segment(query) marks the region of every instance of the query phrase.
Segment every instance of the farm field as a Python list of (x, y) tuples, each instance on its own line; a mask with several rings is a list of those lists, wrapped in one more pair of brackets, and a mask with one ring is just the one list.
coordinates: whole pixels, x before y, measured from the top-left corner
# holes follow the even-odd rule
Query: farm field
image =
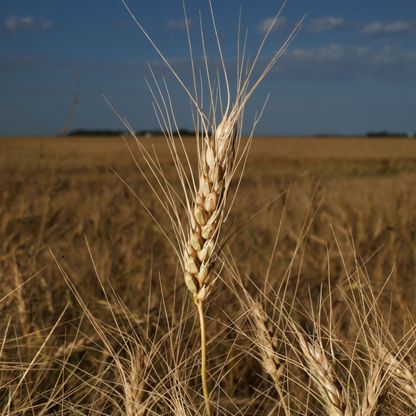
[[(114, 316), (123, 331), (131, 335), (136, 326), (145, 325), (148, 338), (158, 339), (160, 328), (170, 328), (177, 318), (167, 319), (181, 312), (187, 295), (173, 250), (149, 212), (168, 230), (167, 218), (121, 138), (41, 137), (37, 138), (0, 138), (0, 328), (4, 336), (0, 348), (0, 403), (6, 403), (12, 390), (14, 399), (8, 403), (10, 414), (33, 414), (22, 410), (30, 406), (43, 414), (71, 414), (75, 402), (89, 411), (81, 414), (123, 414), (116, 372), (92, 321), (79, 304), (79, 296), (109, 332), (115, 331)], [(261, 138), (254, 139), (236, 201), (223, 230), (230, 235), (224, 251), (248, 287), (262, 286), (266, 276), (274, 292), (285, 281), (285, 299), (296, 299), (295, 313), (307, 329), (305, 315), (312, 314), (320, 300), (331, 294), (328, 304), (339, 335), (348, 338), (354, 325), (341, 288), (348, 277), (363, 274), (378, 302), (381, 314), (386, 317), (390, 331), (399, 338), (411, 327), (416, 316), (416, 192), (416, 140), (403, 138), (385, 139), (344, 138)], [(235, 307), (237, 300), (228, 269), (223, 274), (207, 308), (207, 332), (212, 338), (221, 333), (225, 342), (213, 348), (209, 365), (231, 404), (223, 404), (231, 415), (235, 396), (243, 402), (244, 414), (267, 414), (262, 400), (249, 400), (262, 387), (270, 394), (270, 383), (255, 360), (245, 363), (240, 350), (233, 350), (232, 329), (244, 324), (244, 313)], [(160, 164), (175, 189), (180, 189), (174, 166), (162, 137), (143, 139), (145, 147), (158, 155)], [(190, 385), (198, 385), (198, 380), (187, 363), (181, 371)], [(131, 151), (145, 174), (150, 172), (143, 163), (133, 141), (128, 140)], [(196, 156), (193, 140), (184, 139), (192, 161)], [(196, 349), (198, 342), (183, 335), (185, 348)], [(112, 334), (113, 347), (116, 351), (121, 340)], [(224, 354), (229, 358), (223, 375), (221, 370)], [(24, 383), (16, 381), (27, 367)], [(85, 374), (89, 377), (84, 387), (78, 387)], [(395, 402), (389, 399), (385, 409), (391, 409)], [(321, 414), (318, 405), (311, 414)], [(67, 381), (57, 388), (59, 378)]]

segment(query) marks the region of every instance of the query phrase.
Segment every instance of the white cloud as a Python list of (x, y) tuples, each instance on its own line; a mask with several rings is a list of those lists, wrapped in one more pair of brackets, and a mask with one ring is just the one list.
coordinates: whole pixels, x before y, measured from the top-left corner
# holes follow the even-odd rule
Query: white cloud
[(345, 48), (341, 45), (335, 44), (331, 44), (326, 46), (318, 48), (312, 48), (308, 49), (298, 48), (292, 51), (291, 55), (294, 59), (302, 61), (324, 61), (336, 61), (341, 59), (345, 54)]
[(358, 78), (371, 78), (394, 79), (409, 78), (413, 79), (416, 75), (416, 49), (399, 49), (388, 46), (384, 47), (353, 45), (343, 45), (334, 43), (322, 47), (312, 48), (296, 48), (288, 51), (281, 61), (279, 66), (274, 70), (280, 74), (287, 74), (292, 77), (320, 79), (341, 78), (345, 79)]
[(323, 32), (338, 28), (341, 28), (346, 26), (346, 21), (341, 17), (329, 16), (325, 16), (327, 17), (318, 18), (312, 21), (310, 28), (311, 31), (316, 32)]
[(48, 30), (52, 26), (52, 22), (46, 18), (42, 17), (26, 16), (21, 16), (9, 15), (4, 21), (4, 27), (7, 31), (11, 32), (32, 31), (43, 32)]
[(278, 17), (277, 19), (274, 17), (270, 17), (263, 19), (257, 26), (257, 31), (262, 34), (266, 34), (271, 27), (271, 32), (275, 32), (281, 29), (285, 26), (286, 22), (286, 18), (284, 17)]
[(179, 19), (177, 20), (169, 20), (167, 24), (168, 28), (172, 29), (176, 29), (182, 30), (186, 29), (187, 25), (189, 28), (192, 24), (192, 23), (191, 19)]
[(416, 31), (416, 21), (397, 20), (399, 21), (383, 22), (377, 21), (369, 23), (364, 26), (363, 30), (362, 30), (364, 34), (374, 35), (383, 34), (391, 34), (410, 33)]

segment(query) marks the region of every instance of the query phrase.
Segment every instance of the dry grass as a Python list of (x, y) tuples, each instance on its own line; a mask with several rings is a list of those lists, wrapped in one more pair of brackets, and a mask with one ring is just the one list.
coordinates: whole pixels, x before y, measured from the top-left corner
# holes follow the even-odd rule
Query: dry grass
[[(175, 109), (165, 77), (159, 81), (151, 68), (148, 84), (158, 122), (165, 133), (164, 138), (137, 139), (127, 121), (119, 116), (132, 137), (127, 139), (83, 138), (1, 138), (0, 272), (2, 276), (0, 291), (0, 415), (121, 415), (132, 416), (169, 415), (283, 415), (374, 416), (415, 414), (415, 389), (413, 275), (416, 269), (415, 214), (416, 142), (411, 140), (317, 139), (255, 139), (249, 164), (246, 157), (253, 140), (240, 138), (246, 103), (287, 47), (302, 24), (302, 20), (265, 62), (262, 55), (272, 24), (250, 60), (238, 22), (236, 72), (233, 76), (225, 63), (212, 5), (208, 0), (219, 65), (215, 71), (206, 54), (204, 19), (200, 23), (200, 46), (195, 49), (187, 26), (192, 82), (188, 88), (123, 0), (122, 4), (181, 87), (191, 104), (197, 139), (176, 137)], [(193, 57), (200, 53), (203, 57), (201, 66)]]
[[(415, 242), (416, 224), (414, 185), (416, 177), (416, 142), (408, 139), (260, 139), (254, 139), (243, 182), (223, 232), (230, 237), (225, 253), (231, 252), (238, 270), (225, 266), (209, 300), (216, 305), (207, 309), (208, 359), (213, 414), (337, 414), (376, 415), (405, 415), (414, 413), (414, 342), (413, 329), (416, 258)], [(1, 286), (0, 402), (2, 414), (185, 414), (202, 413), (198, 369), (199, 343), (195, 339), (196, 317), (186, 292), (179, 266), (165, 237), (111, 169), (115, 170), (142, 199), (164, 227), (170, 224), (132, 161), (121, 139), (89, 138), (5, 138), (0, 140), (1, 204), (0, 208)], [(168, 149), (161, 138), (144, 141), (147, 150), (154, 146), (173, 186), (179, 187)], [(197, 154), (189, 139), (184, 140), (191, 158)], [(229, 234), (243, 223), (237, 234)], [(140, 162), (140, 152), (133, 151)], [(241, 297), (235, 294), (244, 287)]]

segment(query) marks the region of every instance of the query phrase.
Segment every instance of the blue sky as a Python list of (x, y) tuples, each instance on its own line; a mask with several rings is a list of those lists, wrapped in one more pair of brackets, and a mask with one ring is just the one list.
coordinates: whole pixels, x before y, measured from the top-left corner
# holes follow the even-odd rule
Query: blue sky
[[(100, 128), (123, 129), (122, 125), (102, 98), (103, 93), (136, 129), (158, 128), (145, 78), (149, 76), (148, 62), (154, 67), (157, 77), (166, 76), (180, 127), (192, 128), (191, 110), (185, 95), (161, 63), (160, 59), (134, 23), (120, 0), (1, 0), (0, 8), (0, 135), (39, 135), (60, 133), (65, 127), (73, 98), (79, 81), (79, 99), (70, 128)], [(326, 0), (288, 0), (262, 54), (262, 63), (281, 44), (299, 19), (306, 13), (306, 19), (301, 31), (251, 100), (246, 119), (251, 120), (269, 93), (270, 98), (256, 132), (260, 134), (359, 134), (371, 130), (416, 132), (416, 0), (362, 0), (358, 2)], [(163, 52), (175, 66), (187, 85), (191, 83), (182, 0), (128, 0), (129, 6)], [(266, 28), (282, 3), (276, 0), (212, 0), (227, 64), (232, 69), (236, 61), (236, 37), (239, 11), (241, 6), (243, 27), (248, 29), (248, 53), (253, 56)], [(207, 32), (208, 54), (214, 66), (218, 64), (218, 55), (213, 42), (207, 0), (187, 0), (186, 5), (192, 36), (198, 45), (200, 11)], [(197, 65), (203, 52), (196, 47)]]

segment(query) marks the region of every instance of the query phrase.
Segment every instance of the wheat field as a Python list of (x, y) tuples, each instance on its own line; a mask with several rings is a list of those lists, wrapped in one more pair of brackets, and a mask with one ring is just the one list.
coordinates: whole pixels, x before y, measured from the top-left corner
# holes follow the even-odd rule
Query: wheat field
[[(416, 141), (411, 139), (317, 138), (261, 138), (254, 138), (241, 184), (232, 211), (223, 226), (225, 238), (220, 276), (205, 306), (208, 346), (208, 383), (213, 414), (274, 415), (414, 415), (416, 400), (414, 342), (416, 247)], [(202, 415), (204, 407), (199, 378), (199, 343), (196, 315), (177, 260), (162, 230), (168, 228), (168, 219), (143, 177), (134, 160), (122, 138), (54, 137), (0, 138), (0, 273), (1, 277), (0, 408), (3, 415), (81, 414), (86, 415)], [(146, 148), (155, 153), (174, 189), (181, 187), (164, 138), (154, 137), (141, 140)], [(193, 138), (183, 139), (191, 159), (197, 154)], [(132, 153), (141, 166), (141, 155), (132, 139), (126, 139)]]

